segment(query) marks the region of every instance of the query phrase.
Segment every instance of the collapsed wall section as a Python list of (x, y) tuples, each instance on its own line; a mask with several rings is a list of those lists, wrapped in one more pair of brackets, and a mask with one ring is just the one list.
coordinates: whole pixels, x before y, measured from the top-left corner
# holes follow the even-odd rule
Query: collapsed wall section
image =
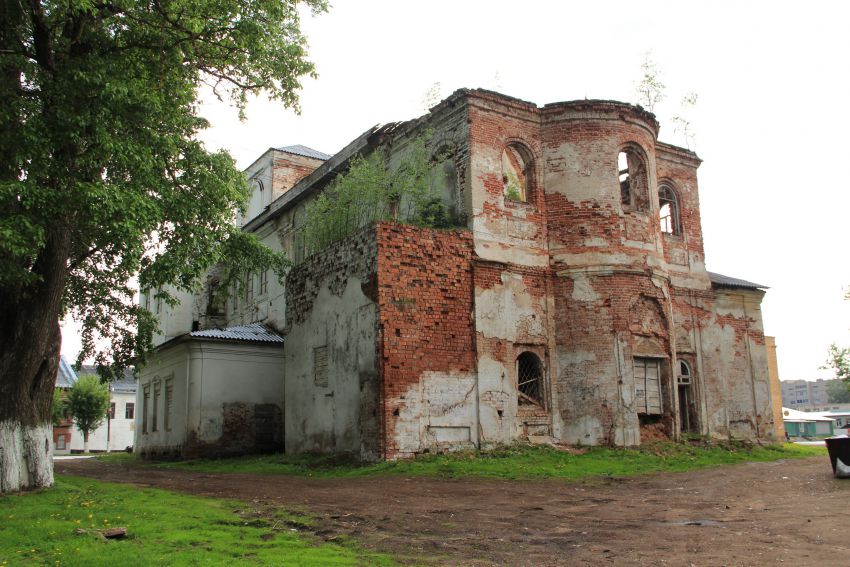
[(380, 418), (378, 411), (379, 383), (376, 345), (378, 328), (377, 301), (377, 243), (375, 227), (368, 227), (311, 256), (289, 273), (286, 286), (285, 393), (285, 440), (287, 453), (320, 452), (348, 452), (367, 460), (379, 458)]

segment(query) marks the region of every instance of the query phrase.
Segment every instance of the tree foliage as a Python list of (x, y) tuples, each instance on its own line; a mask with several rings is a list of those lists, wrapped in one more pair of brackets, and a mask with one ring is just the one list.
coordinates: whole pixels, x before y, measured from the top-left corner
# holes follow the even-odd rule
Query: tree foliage
[[(838, 380), (832, 380), (828, 382), (826, 387), (828, 400), (829, 403), (850, 403), (850, 386), (846, 381)], [(846, 366), (846, 360), (844, 363)]]
[(53, 394), (51, 411), (52, 417), (52, 423), (54, 427), (59, 425), (65, 418), (65, 414), (67, 407), (67, 401), (60, 388), (55, 388)]
[(646, 53), (641, 64), (641, 77), (636, 83), (635, 88), (638, 99), (638, 103), (652, 113), (656, 105), (664, 99), (666, 86), (660, 79), (660, 73), (650, 53)]
[(835, 369), (836, 377), (850, 384), (850, 348), (840, 348), (834, 342), (829, 348), (829, 353), (827, 362), (825, 368)]
[[(845, 389), (850, 389), (850, 347), (839, 347), (835, 342), (829, 346), (827, 362), (822, 368), (827, 369), (833, 369), (837, 378), (843, 381)], [(850, 300), (850, 292), (845, 292), (845, 300)]]
[(425, 135), (414, 140), (397, 161), (391, 165), (386, 149), (380, 148), (367, 155), (354, 157), (347, 172), (336, 178), (308, 207), (303, 225), (300, 229), (298, 246), (304, 256), (309, 256), (372, 222), (384, 219), (392, 219), (424, 226), (443, 228), (455, 223), (432, 183), (434, 166), (443, 155), (431, 160)]
[[(248, 195), (246, 183), (227, 152), (210, 153), (196, 137), (208, 124), (198, 113), (198, 90), (205, 84), (220, 96), (229, 97), (241, 114), (249, 95), (262, 92), (296, 110), (300, 77), (314, 75), (299, 27), (298, 0), (30, 0), (0, 0), (0, 258), (0, 334), (11, 345), (22, 332), (28, 300), (52, 311), (46, 319), (56, 321), (69, 312), (84, 325), (82, 359), (94, 354), (98, 337), (110, 337), (112, 348), (98, 354), (98, 363), (111, 365), (113, 373), (149, 347), (155, 324), (151, 315), (133, 304), (133, 276), (144, 289), (170, 285), (190, 291), (206, 267), (232, 259), (227, 278), (234, 278), (249, 268), (284, 270), (286, 261), (234, 227), (231, 220)], [(304, 0), (299, 4), (318, 12), (326, 8), (325, 0)]]
[(87, 442), (89, 434), (100, 426), (106, 418), (109, 402), (109, 393), (107, 385), (94, 375), (84, 375), (79, 378), (69, 392), (67, 402), (70, 411), (75, 425), (83, 434)]

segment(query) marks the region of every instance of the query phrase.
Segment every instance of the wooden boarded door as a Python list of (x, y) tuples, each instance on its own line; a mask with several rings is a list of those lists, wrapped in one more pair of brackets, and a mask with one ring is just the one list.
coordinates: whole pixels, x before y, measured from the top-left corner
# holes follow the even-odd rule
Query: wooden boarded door
[(661, 386), (660, 382), (661, 376), (661, 360), (649, 358), (634, 358), (634, 373), (636, 393), (635, 398), (636, 409), (638, 414), (655, 415), (660, 415), (662, 412), (662, 407)]

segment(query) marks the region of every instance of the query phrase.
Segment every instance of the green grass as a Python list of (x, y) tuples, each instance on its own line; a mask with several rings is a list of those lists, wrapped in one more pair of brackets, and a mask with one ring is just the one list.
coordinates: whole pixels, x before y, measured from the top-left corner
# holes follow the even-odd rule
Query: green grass
[(209, 459), (146, 464), (127, 454), (100, 457), (115, 462), (137, 463), (141, 466), (150, 466), (215, 473), (246, 473), (279, 474), (327, 478), (358, 477), (389, 474), (442, 476), (454, 478), (469, 477), (510, 479), (555, 478), (575, 480), (591, 477), (626, 476), (657, 472), (678, 472), (749, 461), (769, 461), (826, 454), (825, 448), (790, 444), (762, 446), (749, 446), (731, 443), (697, 445), (671, 442), (650, 442), (638, 448), (627, 449), (602, 447), (587, 448), (583, 454), (575, 454), (544, 446), (537, 447), (518, 445), (485, 452), (459, 452), (442, 455), (424, 455), (412, 459), (361, 465), (344, 458), (322, 455), (267, 455), (213, 460)]
[[(58, 477), (54, 489), (16, 495), (0, 496), (0, 566), (23, 565), (78, 566), (151, 565), (228, 565), (241, 564), (264, 565), (393, 565), (389, 556), (367, 552), (348, 542), (340, 544), (319, 542), (297, 530), (310, 522), (275, 510), (252, 509), (244, 503), (182, 495), (162, 490), (148, 489), (71, 477)], [(95, 530), (116, 526), (127, 527), (128, 537), (122, 540), (104, 540)], [(87, 531), (76, 535), (78, 527)]]

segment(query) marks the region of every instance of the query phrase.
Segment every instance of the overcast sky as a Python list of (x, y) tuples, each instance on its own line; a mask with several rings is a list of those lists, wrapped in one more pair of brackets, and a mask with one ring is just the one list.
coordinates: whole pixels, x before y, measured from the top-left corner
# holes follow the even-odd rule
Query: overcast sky
[[(690, 115), (695, 138), (691, 146), (703, 160), (699, 180), (707, 269), (771, 286), (762, 305), (766, 334), (777, 336), (780, 379), (832, 377), (821, 369), (829, 343), (850, 344), (850, 303), (842, 298), (850, 277), (846, 238), (850, 200), (850, 161), (842, 142), (850, 127), (850, 113), (841, 105), (850, 100), (848, 72), (850, 2), (642, 2), (475, 1), (336, 0), (328, 13), (302, 21), (319, 77), (303, 82), (300, 115), (263, 100), (253, 101), (242, 124), (231, 108), (211, 100), (201, 108), (213, 127), (202, 136), (211, 149), (227, 148), (243, 168), (268, 148), (301, 143), (332, 155), (373, 124), (413, 118), (423, 113), (425, 93), (438, 82), (444, 98), (459, 87), (487, 88), (539, 104), (592, 97), (636, 102), (635, 88), (644, 54), (650, 51), (668, 96), (655, 110), (662, 124), (660, 140), (684, 146), (684, 140), (674, 133), (669, 118), (679, 112), (679, 100), (691, 90), (700, 96)], [(72, 342), (66, 335), (66, 354), (74, 355)]]

